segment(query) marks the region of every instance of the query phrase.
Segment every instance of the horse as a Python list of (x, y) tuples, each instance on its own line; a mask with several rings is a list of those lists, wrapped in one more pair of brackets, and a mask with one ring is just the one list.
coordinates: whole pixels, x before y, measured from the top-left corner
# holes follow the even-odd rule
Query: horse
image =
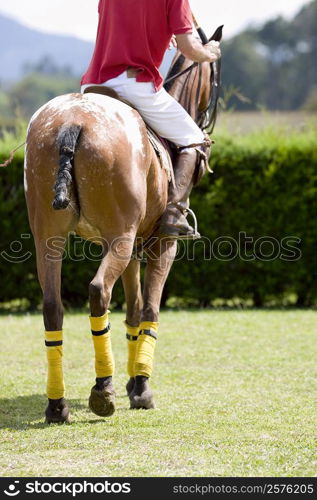
[[(31, 119), (28, 127), (25, 152), (24, 182), (29, 221), (35, 242), (38, 279), (43, 293), (43, 314), (48, 368), (47, 379), (48, 404), (45, 413), (47, 423), (68, 423), (70, 414), (66, 400), (62, 361), (63, 355), (63, 308), (61, 296), (61, 271), (64, 251), (68, 235), (74, 233), (87, 240), (93, 241), (102, 246), (102, 258), (96, 274), (89, 285), (90, 322), (95, 355), (96, 384), (92, 387), (88, 406), (95, 414), (105, 417), (112, 415), (115, 410), (115, 394), (112, 382), (114, 363), (111, 345), (111, 328), (108, 309), (114, 284), (121, 276), (127, 305), (126, 322), (128, 346), (128, 379), (127, 387), (131, 409), (150, 409), (155, 407), (153, 395), (149, 385), (157, 336), (160, 304), (163, 288), (176, 254), (177, 244), (176, 239), (156, 237), (160, 219), (167, 206), (169, 179), (148, 137), (146, 126), (139, 113), (127, 104), (111, 97), (94, 93), (73, 93), (54, 98), (38, 110)], [(166, 83), (168, 90), (185, 108), (201, 127), (209, 121), (216, 66), (205, 63), (191, 65), (189, 60), (177, 53)], [(140, 260), (133, 258), (134, 242), (141, 239), (145, 244), (147, 258), (142, 293), (140, 279)], [(220, 40), (222, 31), (218, 29), (212, 39)]]

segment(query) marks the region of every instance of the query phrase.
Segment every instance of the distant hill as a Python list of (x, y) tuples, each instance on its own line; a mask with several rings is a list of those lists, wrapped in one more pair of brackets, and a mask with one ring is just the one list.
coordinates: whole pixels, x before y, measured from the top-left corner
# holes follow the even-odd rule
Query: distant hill
[(23, 75), (23, 67), (27, 64), (37, 64), (43, 57), (48, 56), (60, 67), (69, 66), (75, 75), (81, 75), (87, 67), (91, 57), (94, 45), (93, 43), (87, 42), (71, 36), (52, 35), (40, 32), (26, 27), (16, 21), (2, 15), (0, 15), (0, 61), (1, 75), (0, 77), (2, 82), (13, 81), (20, 79)]
[[(222, 44), (222, 71), (223, 105), (241, 110), (268, 109), (290, 110), (303, 109), (317, 112), (317, 0), (311, 0), (304, 5), (292, 19), (277, 17), (256, 28), (249, 28), (230, 39), (225, 39)], [(14, 114), (17, 102), (26, 116), (51, 97), (78, 87), (79, 78), (85, 70), (90, 60), (94, 44), (69, 36), (50, 35), (30, 29), (11, 19), (0, 15), (0, 116), (8, 117)], [(172, 50), (164, 64), (165, 71), (173, 54)], [(14, 81), (14, 85), (5, 85), (9, 80)], [(23, 75), (24, 66), (29, 68)]]

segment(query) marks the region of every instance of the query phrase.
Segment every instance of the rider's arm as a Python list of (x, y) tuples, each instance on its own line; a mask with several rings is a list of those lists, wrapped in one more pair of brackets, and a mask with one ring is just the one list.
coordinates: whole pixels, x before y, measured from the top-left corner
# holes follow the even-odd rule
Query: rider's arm
[(200, 41), (191, 34), (180, 34), (176, 36), (177, 44), (178, 48), (183, 55), (187, 58), (195, 62), (214, 62), (218, 60), (221, 56), (221, 52), (219, 46), (219, 42), (214, 41), (210, 42), (206, 45), (202, 45)]

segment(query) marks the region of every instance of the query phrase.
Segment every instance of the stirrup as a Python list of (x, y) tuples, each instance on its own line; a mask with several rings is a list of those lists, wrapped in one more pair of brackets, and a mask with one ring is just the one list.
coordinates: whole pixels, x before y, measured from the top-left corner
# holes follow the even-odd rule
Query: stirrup
[(188, 214), (192, 216), (194, 223), (193, 233), (192, 233), (188, 235), (181, 235), (176, 239), (191, 240), (196, 240), (201, 238), (201, 236), (199, 232), (198, 231), (198, 224), (196, 216), (194, 212), (189, 208), (184, 208), (180, 203), (176, 202), (170, 202), (169, 201), (168, 206), (174, 206), (184, 215)]
[(199, 232), (198, 231), (198, 225), (197, 218), (194, 212), (194, 211), (189, 208), (186, 208), (184, 212), (185, 213), (187, 213), (192, 216), (194, 223), (194, 232), (193, 239), (200, 239), (201, 237)]

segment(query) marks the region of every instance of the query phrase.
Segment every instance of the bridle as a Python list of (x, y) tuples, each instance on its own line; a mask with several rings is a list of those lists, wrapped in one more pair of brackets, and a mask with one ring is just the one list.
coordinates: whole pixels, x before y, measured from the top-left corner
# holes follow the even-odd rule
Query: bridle
[[(221, 58), (218, 61), (210, 64), (210, 97), (206, 107), (203, 111), (199, 111), (199, 116), (195, 117), (195, 120), (197, 124), (203, 131), (209, 135), (213, 132), (217, 117), (218, 103), (220, 95), (221, 77)], [(188, 73), (187, 77), (184, 83), (181, 98), (184, 97), (184, 91), (188, 95), (189, 91), (189, 87), (188, 83), (193, 70), (198, 67), (198, 73), (199, 77), (196, 98), (195, 102), (197, 103), (200, 93), (202, 82), (202, 67), (201, 63), (193, 63), (187, 68), (173, 75), (173, 71), (176, 66), (185, 61), (185, 56), (180, 55), (174, 63), (169, 72), (164, 83), (164, 87), (171, 88), (170, 84), (178, 78)], [(200, 28), (196, 29), (204, 45), (211, 41), (211, 40), (220, 41), (222, 37), (222, 32), (223, 26), (220, 26), (209, 40), (203, 30)]]

